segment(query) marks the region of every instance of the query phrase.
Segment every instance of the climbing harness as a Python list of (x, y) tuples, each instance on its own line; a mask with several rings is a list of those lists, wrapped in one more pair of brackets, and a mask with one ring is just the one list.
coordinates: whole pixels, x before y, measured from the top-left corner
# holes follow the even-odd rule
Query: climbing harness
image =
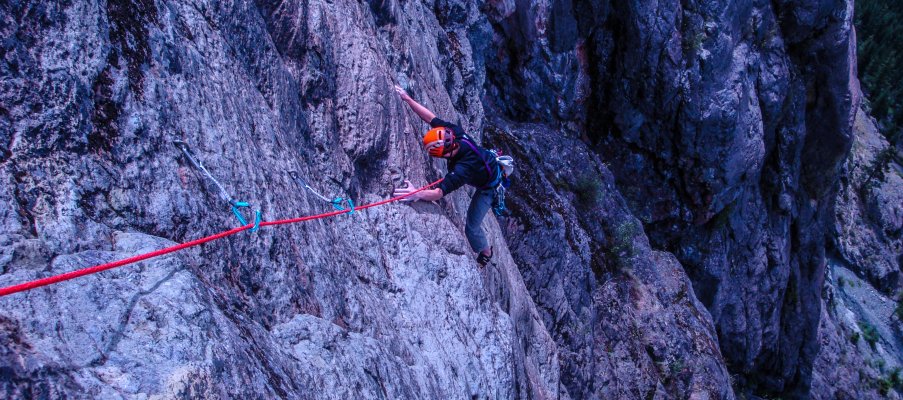
[(331, 200), (319, 193), (310, 186), (307, 183), (296, 171), (290, 171), (289, 175), (311, 193), (323, 201), (331, 204), (336, 211), (350, 210), (348, 214), (353, 214), (355, 210), (354, 201), (350, 198), (336, 197)]
[[(213, 241), (258, 227), (263, 227), (297, 223), (312, 220), (325, 218), (346, 213), (351, 213), (349, 209), (321, 214), (274, 221), (266, 221), (255, 224), (248, 224), (188, 242), (117, 261), (90, 267), (7, 287), (0, 288), (0, 297), (52, 284), (111, 269), (149, 259)], [(440, 179), (409, 193), (373, 203), (357, 207), (358, 211), (398, 201), (414, 194), (430, 188), (440, 183), (443, 179)]]
[(501, 150), (487, 150), (496, 162), (496, 171), (494, 175), (489, 163), (479, 150), (477, 146), (467, 138), (461, 138), (460, 141), (468, 145), (482, 160), (489, 176), (495, 176), (490, 183), (480, 188), (480, 190), (493, 189), (493, 195), (492, 210), (495, 215), (501, 217), (508, 217), (512, 214), (507, 208), (505, 204), (505, 196), (507, 189), (510, 185), (510, 177), (514, 171), (514, 159), (510, 156), (501, 155)]
[[(192, 153), (187, 143), (180, 140), (176, 140), (172, 142), (185, 156), (194, 167), (201, 172), (218, 188), (220, 197), (230, 205), (233, 213), (242, 226), (249, 224), (241, 213), (240, 208), (250, 208), (250, 204), (246, 202), (237, 200), (231, 197), (220, 182), (216, 179)], [(254, 225), (250, 232), (255, 232), (259, 229), (259, 225), (261, 221), (261, 213), (259, 209), (254, 211)]]

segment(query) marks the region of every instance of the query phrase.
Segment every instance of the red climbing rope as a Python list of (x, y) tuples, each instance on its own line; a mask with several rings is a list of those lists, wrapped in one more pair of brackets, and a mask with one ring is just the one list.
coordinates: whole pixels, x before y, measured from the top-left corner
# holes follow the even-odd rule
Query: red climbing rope
[[(86, 268), (28, 282), (3, 288), (0, 288), (0, 297), (64, 281), (126, 265), (196, 246), (232, 235), (253, 228), (254, 223), (245, 225), (192, 241), (117, 261)], [(271, 226), (296, 223), (311, 220), (324, 218), (351, 212), (351, 208), (322, 214), (289, 219), (261, 222), (260, 226)], [(441, 179), (422, 187), (410, 193), (374, 203), (354, 208), (360, 210), (378, 206), (397, 201), (438, 184)]]

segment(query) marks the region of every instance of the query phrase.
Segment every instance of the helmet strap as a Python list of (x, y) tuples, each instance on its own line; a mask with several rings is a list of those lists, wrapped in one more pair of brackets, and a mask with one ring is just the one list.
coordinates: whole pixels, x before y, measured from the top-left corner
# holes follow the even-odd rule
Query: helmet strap
[(448, 145), (449, 146), (444, 146), (443, 152), (443, 156), (447, 155), (453, 152), (459, 148), (459, 142), (455, 141)]

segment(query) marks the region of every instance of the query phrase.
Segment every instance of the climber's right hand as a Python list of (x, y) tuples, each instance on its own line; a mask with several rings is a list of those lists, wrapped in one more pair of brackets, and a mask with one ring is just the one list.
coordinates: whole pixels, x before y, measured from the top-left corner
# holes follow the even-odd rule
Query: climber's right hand
[(394, 85), (394, 89), (395, 91), (403, 101), (409, 101), (412, 99), (411, 98), (408, 94), (403, 88), (398, 85)]
[[(405, 186), (401, 187), (395, 189), (393, 193), (393, 197), (404, 196), (416, 191), (416, 189), (408, 179), (404, 181)], [(406, 202), (420, 200), (417, 198), (417, 194), (404, 198), (399, 201)]]

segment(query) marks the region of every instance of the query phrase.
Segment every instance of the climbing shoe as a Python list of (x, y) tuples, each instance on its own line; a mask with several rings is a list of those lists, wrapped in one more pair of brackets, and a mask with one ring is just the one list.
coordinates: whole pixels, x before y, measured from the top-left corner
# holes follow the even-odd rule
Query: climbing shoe
[(477, 255), (479, 256), (475, 259), (481, 267), (485, 267), (491, 260), (493, 255), (494, 255), (494, 251), (492, 247), (490, 249), (490, 255), (488, 256), (482, 253), (482, 252)]

